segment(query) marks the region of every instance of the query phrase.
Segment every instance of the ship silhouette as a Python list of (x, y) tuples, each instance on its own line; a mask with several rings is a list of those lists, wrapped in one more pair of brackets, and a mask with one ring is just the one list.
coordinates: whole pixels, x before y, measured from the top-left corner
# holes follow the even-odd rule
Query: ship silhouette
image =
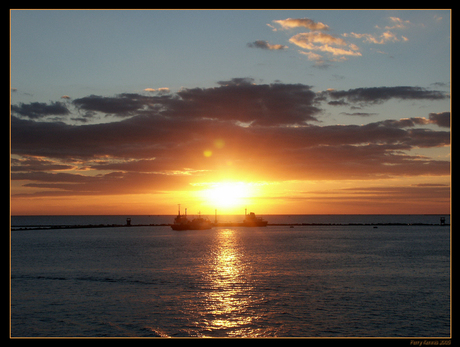
[(247, 213), (247, 209), (245, 209), (245, 217), (243, 221), (244, 222), (218, 222), (217, 219), (217, 209), (216, 211), (216, 215), (215, 219), (214, 226), (219, 227), (266, 227), (268, 223), (269, 222), (265, 220), (260, 217), (256, 217), (255, 213), (251, 211), (248, 215)]
[(264, 220), (260, 217), (256, 217), (255, 213), (253, 212), (249, 212), (251, 213), (247, 214), (247, 210), (245, 208), (245, 218), (242, 224), (243, 224), (243, 226), (253, 227), (257, 226), (259, 227), (263, 227), (267, 226), (268, 222)]
[(178, 206), (178, 213), (174, 220), (174, 223), (170, 225), (173, 230), (205, 230), (210, 229), (213, 227), (267, 227), (268, 221), (256, 216), (254, 212), (247, 213), (247, 209), (245, 209), (245, 217), (243, 222), (217, 222), (217, 209), (216, 211), (215, 222), (213, 223), (207, 218), (202, 218), (200, 212), (197, 218), (190, 220), (187, 217), (187, 209), (185, 209), (185, 215), (181, 215), (180, 208), (180, 203)]
[(178, 214), (174, 220), (174, 223), (170, 225), (173, 230), (204, 230), (211, 229), (213, 225), (209, 220), (209, 219), (201, 217), (201, 212), (198, 217), (191, 220), (187, 219), (187, 209), (185, 209), (185, 215), (181, 216), (180, 211), (180, 204), (178, 210)]

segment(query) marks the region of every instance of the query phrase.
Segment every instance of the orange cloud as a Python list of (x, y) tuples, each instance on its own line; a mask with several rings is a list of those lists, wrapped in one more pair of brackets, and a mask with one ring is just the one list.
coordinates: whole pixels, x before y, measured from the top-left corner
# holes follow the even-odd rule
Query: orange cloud
[(278, 24), (284, 29), (294, 28), (299, 27), (303, 27), (312, 30), (329, 30), (329, 26), (324, 24), (320, 22), (316, 22), (312, 20), (307, 18), (303, 18), (297, 19), (288, 18), (284, 20), (274, 20), (273, 22)]
[[(391, 26), (385, 26), (386, 31), (380, 34), (371, 34), (365, 33), (361, 34), (353, 32), (347, 33), (342, 34), (343, 37), (351, 37), (361, 39), (363, 39), (363, 42), (378, 44), (385, 44), (391, 42), (397, 42), (401, 41), (405, 42), (409, 40), (407, 37), (401, 35), (399, 38), (395, 33), (389, 30), (400, 29), (405, 29), (411, 22), (407, 20), (403, 20), (397, 17), (390, 17), (390, 20), (395, 24)], [(380, 27), (376, 26), (376, 28), (381, 29)]]
[(291, 37), (290, 41), (297, 44), (302, 47), (301, 44), (310, 43), (332, 44), (341, 45), (346, 45), (345, 40), (335, 37), (331, 35), (316, 31), (312, 31), (314, 32), (301, 33), (294, 35), (296, 36)]
[[(300, 33), (295, 35), (288, 40), (293, 43), (302, 48), (310, 50), (317, 50), (330, 53), (335, 56), (361, 56), (362, 54), (356, 50), (359, 48), (353, 44), (347, 44), (345, 40), (335, 37), (331, 35), (318, 32), (311, 32), (307, 33)], [(349, 49), (331, 46), (333, 45), (344, 46), (348, 46)]]
[(323, 61), (323, 57), (321, 55), (311, 52), (307, 52), (299, 50), (299, 53), (307, 56), (308, 58), (308, 60), (317, 61)]
[(403, 20), (397, 17), (389, 17), (390, 20), (394, 23), (396, 23), (392, 26), (386, 26), (385, 29), (404, 29), (407, 27), (405, 26), (412, 23), (408, 20)]
[(145, 88), (144, 91), (151, 92), (159, 92), (161, 94), (165, 94), (170, 92), (170, 89), (165, 87), (156, 89), (152, 88)]

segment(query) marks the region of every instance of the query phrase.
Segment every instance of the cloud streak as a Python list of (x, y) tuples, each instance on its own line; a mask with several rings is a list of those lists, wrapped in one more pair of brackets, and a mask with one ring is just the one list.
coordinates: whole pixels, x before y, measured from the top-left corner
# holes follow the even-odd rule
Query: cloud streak
[(411, 100), (441, 100), (449, 98), (445, 93), (434, 90), (428, 90), (420, 87), (406, 86), (397, 86), (395, 87), (382, 87), (360, 88), (345, 90), (327, 90), (326, 94), (333, 99), (345, 99), (349, 102), (354, 103), (378, 104), (392, 99)]
[(258, 40), (251, 43), (248, 43), (247, 46), (251, 48), (258, 48), (268, 50), (284, 50), (288, 48), (289, 47), (284, 45), (278, 44), (271, 44), (266, 41), (262, 40)]
[(38, 119), (43, 118), (50, 115), (56, 116), (60, 116), (69, 114), (70, 112), (63, 102), (52, 102), (49, 104), (37, 102), (33, 102), (29, 104), (22, 103), (18, 105), (12, 105), (12, 111), (20, 115), (27, 117), (31, 119)]

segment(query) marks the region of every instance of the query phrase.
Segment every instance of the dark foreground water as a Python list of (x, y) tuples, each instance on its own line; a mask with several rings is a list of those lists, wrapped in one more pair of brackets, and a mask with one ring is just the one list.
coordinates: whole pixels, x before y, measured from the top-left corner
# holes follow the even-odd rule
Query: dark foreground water
[(174, 231), (167, 227), (132, 227), (56, 230), (12, 230), (11, 235), (11, 336), (50, 336), (205, 337), (349, 337), (450, 337), (450, 232), (447, 226), (298, 226), (270, 226), (265, 228), (216, 228), (206, 231)]

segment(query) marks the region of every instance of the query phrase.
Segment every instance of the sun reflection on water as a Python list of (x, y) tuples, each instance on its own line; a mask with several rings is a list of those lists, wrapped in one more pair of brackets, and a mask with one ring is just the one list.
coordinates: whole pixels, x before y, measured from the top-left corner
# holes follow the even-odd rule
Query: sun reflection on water
[(253, 296), (254, 289), (250, 281), (250, 265), (245, 261), (244, 248), (239, 242), (238, 238), (234, 229), (216, 229), (216, 243), (212, 250), (209, 260), (209, 270), (205, 275), (205, 280), (209, 287), (205, 294), (205, 308), (207, 319), (207, 329), (213, 333), (211, 335), (219, 334), (227, 336), (253, 336), (255, 332), (253, 328), (254, 322), (258, 317), (255, 311), (255, 302)]

